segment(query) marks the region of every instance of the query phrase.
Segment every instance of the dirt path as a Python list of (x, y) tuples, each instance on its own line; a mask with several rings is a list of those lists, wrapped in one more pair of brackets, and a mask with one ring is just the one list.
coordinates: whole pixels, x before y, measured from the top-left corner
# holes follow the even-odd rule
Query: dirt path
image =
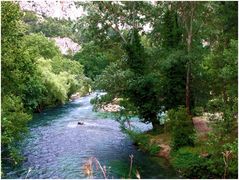
[(193, 123), (195, 128), (197, 132), (197, 133), (202, 134), (208, 133), (211, 129), (208, 125), (208, 122), (205, 117), (193, 117)]

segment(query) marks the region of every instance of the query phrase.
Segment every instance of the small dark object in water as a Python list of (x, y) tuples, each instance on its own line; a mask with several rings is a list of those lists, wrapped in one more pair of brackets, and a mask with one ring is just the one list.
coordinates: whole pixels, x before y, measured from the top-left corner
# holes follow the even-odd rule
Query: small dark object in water
[(82, 122), (78, 122), (78, 125), (84, 125), (84, 123)]

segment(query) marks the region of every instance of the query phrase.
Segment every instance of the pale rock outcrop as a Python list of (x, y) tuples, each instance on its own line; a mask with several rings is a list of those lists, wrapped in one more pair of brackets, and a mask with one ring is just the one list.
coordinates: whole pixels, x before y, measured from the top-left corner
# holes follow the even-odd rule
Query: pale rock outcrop
[(35, 12), (39, 15), (44, 16), (61, 19), (68, 19), (75, 20), (79, 17), (85, 14), (82, 7), (77, 7), (74, 2), (75, 1), (68, 1), (70, 0), (64, 1), (50, 1), (44, 0), (46, 1), (20, 1), (18, 2), (21, 8), (21, 9)]
[(71, 38), (66, 37), (62, 38), (60, 37), (56, 37), (54, 38), (50, 38), (54, 40), (56, 44), (59, 48), (62, 54), (66, 55), (70, 53), (74, 54), (81, 49), (81, 46), (70, 39)]

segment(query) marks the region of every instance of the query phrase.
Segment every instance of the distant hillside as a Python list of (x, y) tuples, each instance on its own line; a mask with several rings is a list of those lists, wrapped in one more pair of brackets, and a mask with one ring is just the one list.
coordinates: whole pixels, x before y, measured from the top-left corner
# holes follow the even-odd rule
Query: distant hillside
[(80, 48), (79, 41), (79, 37), (78, 30), (74, 28), (75, 23), (77, 18), (84, 14), (82, 8), (77, 8), (73, 1), (46, 1), (42, 2), (32, 1), (18, 1), (19, 4), (24, 13), (23, 21), (29, 25), (28, 33), (43, 33), (47, 38), (54, 39), (61, 52), (66, 55), (70, 53), (71, 54), (75, 54)]
[(75, 3), (72, 1), (19, 1), (19, 2), (21, 9), (31, 11), (33, 11), (40, 15), (48, 17), (63, 19), (66, 19), (75, 20), (79, 17), (84, 14), (83, 9), (82, 7), (76, 7)]

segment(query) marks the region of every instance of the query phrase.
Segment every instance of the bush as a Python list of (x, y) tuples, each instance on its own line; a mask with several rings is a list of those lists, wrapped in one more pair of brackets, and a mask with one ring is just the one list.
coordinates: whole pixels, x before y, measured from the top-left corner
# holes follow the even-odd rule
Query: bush
[[(236, 178), (238, 175), (238, 143), (236, 138), (233, 142), (230, 138), (226, 137), (218, 137), (217, 134), (211, 134), (207, 143), (209, 151), (210, 157), (207, 162), (208, 171), (208, 175), (210, 173), (211, 176), (215, 178), (225, 178)], [(226, 169), (225, 163), (223, 159), (223, 153), (227, 153), (225, 152), (231, 152), (227, 161), (228, 166)]]
[(237, 178), (238, 176), (238, 140), (236, 139), (235, 141), (231, 143), (226, 143), (224, 146), (223, 144), (224, 153), (225, 151), (229, 151), (231, 152), (231, 156), (229, 158), (227, 174), (227, 178)]
[(193, 110), (193, 114), (197, 116), (202, 116), (204, 111), (203, 107), (195, 107)]
[(222, 99), (212, 99), (214, 100), (210, 100), (207, 105), (207, 110), (210, 112), (217, 112), (221, 110), (222, 108), (223, 110), (223, 107), (224, 103)]
[(168, 112), (168, 116), (171, 129), (172, 139), (172, 146), (174, 150), (176, 150), (184, 146), (194, 146), (194, 141), (195, 133), (193, 124), (191, 118), (187, 113), (185, 108), (181, 107), (179, 107), (179, 108), (175, 110), (171, 110)]
[(206, 178), (207, 176), (207, 169), (206, 158), (201, 157), (198, 152), (193, 151), (192, 148), (188, 147), (182, 147), (184, 148), (180, 148), (176, 153), (175, 151), (172, 155), (172, 165), (181, 173), (179, 174), (186, 178)]
[[(216, 140), (206, 146), (205, 145), (196, 147), (185, 147), (181, 148), (177, 151), (172, 152), (171, 157), (172, 157), (171, 162), (174, 168), (177, 169), (180, 174), (185, 178), (238, 178), (238, 152), (237, 139), (233, 142), (224, 143), (224, 145)], [(223, 153), (230, 152), (229, 158), (226, 160), (228, 167), (226, 167), (223, 158)]]

